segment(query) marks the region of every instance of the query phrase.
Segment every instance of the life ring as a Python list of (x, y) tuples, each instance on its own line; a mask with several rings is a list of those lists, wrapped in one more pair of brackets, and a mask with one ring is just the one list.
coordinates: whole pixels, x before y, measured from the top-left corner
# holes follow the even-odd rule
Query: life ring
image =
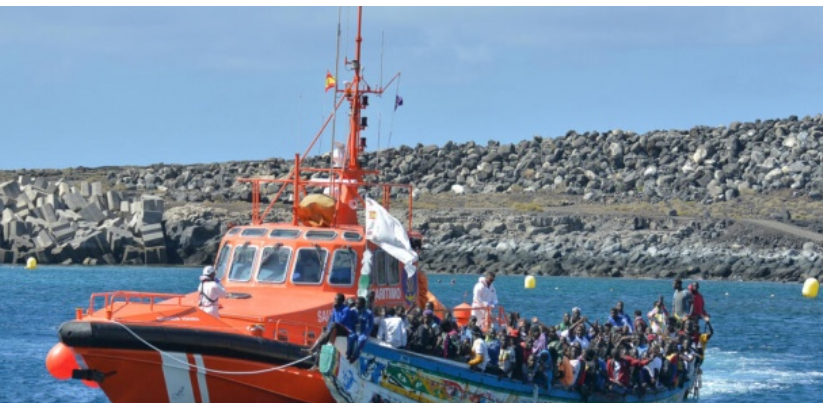
[(357, 199), (351, 199), (348, 203), (349, 207), (353, 210), (357, 210), (360, 206), (360, 204)]

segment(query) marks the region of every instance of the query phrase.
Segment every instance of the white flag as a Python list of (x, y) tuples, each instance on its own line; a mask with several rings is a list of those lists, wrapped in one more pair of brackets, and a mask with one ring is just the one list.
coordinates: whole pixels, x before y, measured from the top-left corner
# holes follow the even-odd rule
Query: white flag
[(366, 239), (374, 243), (386, 252), (403, 263), (408, 276), (410, 277), (414, 275), (416, 271), (414, 264), (418, 259), (418, 255), (411, 247), (407, 233), (400, 222), (373, 199), (366, 198)]

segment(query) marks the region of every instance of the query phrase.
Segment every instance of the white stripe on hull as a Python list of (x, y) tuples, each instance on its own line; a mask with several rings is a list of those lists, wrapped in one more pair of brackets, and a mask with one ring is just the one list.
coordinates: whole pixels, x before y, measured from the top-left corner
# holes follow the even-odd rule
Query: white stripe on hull
[(170, 403), (195, 403), (194, 393), (188, 366), (182, 363), (189, 363), (185, 353), (161, 353), (162, 363), (162, 368), (167, 391), (168, 399)]
[(194, 354), (195, 363), (197, 366), (197, 380), (201, 399), (201, 403), (210, 403), (210, 401), (206, 377), (206, 369), (203, 360), (202, 355), (198, 354)]

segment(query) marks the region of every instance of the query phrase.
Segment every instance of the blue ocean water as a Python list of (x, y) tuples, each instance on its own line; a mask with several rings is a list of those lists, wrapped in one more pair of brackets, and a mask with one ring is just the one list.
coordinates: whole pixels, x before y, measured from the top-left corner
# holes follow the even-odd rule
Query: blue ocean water
[[(704, 281), (701, 286), (716, 333), (709, 344), (704, 370), (701, 400), (707, 402), (799, 402), (818, 401), (823, 388), (823, 325), (823, 298), (812, 300), (801, 297), (801, 284), (725, 282)], [(78, 381), (57, 381), (50, 376), (44, 365), (45, 356), (56, 341), (56, 332), (61, 323), (74, 317), (75, 307), (88, 307), (90, 294), (94, 292), (124, 290), (184, 293), (196, 289), (199, 268), (42, 267), (29, 272), (21, 267), (0, 266), (0, 273), (7, 284), (0, 300), (0, 370), (4, 383), (0, 402), (71, 402), (102, 403), (108, 401), (100, 390), (88, 388)], [(499, 276), (495, 282), (502, 305), (527, 317), (536, 316), (546, 323), (557, 323), (565, 312), (577, 305), (591, 319), (605, 320), (609, 309), (618, 300), (624, 301), (626, 312), (647, 311), (658, 296), (663, 295), (670, 302), (672, 290), (670, 280), (593, 279), (589, 278), (538, 277), (536, 289), (523, 289), (523, 277)], [(448, 307), (469, 300), (472, 287), (479, 277), (464, 275), (458, 276), (433, 274), (429, 276), (431, 289)]]

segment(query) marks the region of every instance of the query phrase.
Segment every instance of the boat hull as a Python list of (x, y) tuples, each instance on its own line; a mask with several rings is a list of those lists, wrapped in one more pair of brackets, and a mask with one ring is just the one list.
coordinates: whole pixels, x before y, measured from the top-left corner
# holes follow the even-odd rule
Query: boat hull
[(509, 403), (524, 402), (556, 403), (587, 402), (681, 402), (692, 384), (686, 384), (681, 388), (646, 393), (643, 397), (605, 393), (594, 393), (586, 400), (577, 392), (556, 388), (550, 390), (532, 385), (470, 370), (467, 364), (418, 354), (404, 350), (398, 350), (369, 341), (358, 360), (351, 364), (345, 359), (346, 339), (338, 336), (333, 345), (324, 345), (321, 355), (320, 371), (329, 390), (337, 402), (357, 403), (364, 402), (396, 402), (401, 403), (418, 402), (435, 403), (458, 402), (504, 402)]
[[(301, 402), (328, 403), (334, 401), (317, 370), (308, 369), (314, 360), (300, 361), (299, 346), (246, 336), (200, 331), (194, 336), (191, 329), (171, 329), (149, 326), (130, 326), (128, 331), (121, 325), (104, 322), (72, 321), (61, 326), (60, 337), (82, 360), (83, 371), (76, 371), (78, 377), (98, 378), (100, 387), (113, 403), (149, 402), (183, 403), (188, 402)], [(162, 353), (152, 349), (150, 345), (159, 348)], [(253, 346), (260, 348), (256, 355)]]

